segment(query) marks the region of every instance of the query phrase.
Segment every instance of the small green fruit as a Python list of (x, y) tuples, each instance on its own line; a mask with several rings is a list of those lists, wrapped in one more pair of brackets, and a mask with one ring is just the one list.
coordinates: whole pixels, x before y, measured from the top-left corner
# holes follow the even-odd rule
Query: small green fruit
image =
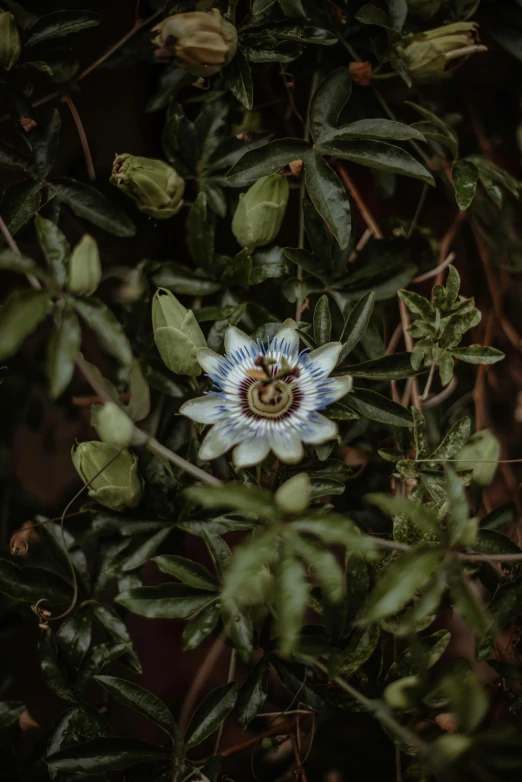
[(238, 205), (232, 221), (232, 230), (239, 244), (250, 251), (258, 247), (266, 245), (272, 242), (278, 234), (285, 214), (289, 196), (289, 187), (287, 179), (275, 174), (261, 178), (245, 193), (240, 195)]
[(157, 219), (167, 219), (173, 216), (182, 208), (185, 182), (172, 166), (163, 161), (124, 153), (116, 156), (113, 165), (112, 175), (110, 181), (134, 200), (138, 208), (146, 214)]
[(143, 485), (138, 470), (137, 457), (127, 449), (120, 451), (119, 447), (103, 442), (92, 441), (79, 444), (72, 449), (72, 457), (73, 463), (79, 475), (86, 484), (92, 480), (89, 486), (88, 495), (102, 505), (116, 511), (120, 511), (137, 506), (141, 500), (143, 493)]
[(170, 291), (160, 287), (155, 295), (152, 304), (152, 322), (155, 342), (163, 362), (169, 369), (177, 374), (196, 376), (202, 372), (197, 359), (197, 350), (206, 346), (206, 340), (192, 311), (185, 308)]
[(397, 48), (397, 53), (402, 60), (412, 80), (418, 83), (428, 83), (442, 78), (448, 62), (461, 56), (460, 52), (466, 55), (470, 54), (469, 47), (475, 44), (475, 33), (478, 26), (472, 22), (459, 22), (432, 29), (404, 41)]
[(86, 234), (74, 248), (69, 260), (69, 270), (67, 284), (67, 290), (76, 295), (84, 295), (89, 296), (95, 292), (101, 279), (102, 273), (101, 263), (97, 244), (93, 237)]
[(122, 448), (131, 444), (133, 437), (135, 428), (133, 423), (123, 410), (114, 402), (108, 402), (101, 406), (96, 406), (92, 409), (91, 422), (103, 442)]

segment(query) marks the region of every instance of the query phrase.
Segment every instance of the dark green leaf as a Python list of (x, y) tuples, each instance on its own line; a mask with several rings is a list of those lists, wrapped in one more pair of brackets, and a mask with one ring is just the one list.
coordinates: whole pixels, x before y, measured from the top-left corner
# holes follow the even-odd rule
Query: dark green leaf
[(186, 651), (194, 649), (199, 646), (204, 639), (215, 629), (221, 615), (221, 606), (217, 603), (212, 603), (197, 612), (192, 618), (187, 621), (183, 630), (183, 650)]
[[(222, 580), (229, 566), (231, 557), (230, 549), (226, 543), (217, 533), (210, 529), (204, 529), (202, 535), (209, 552), (212, 558), (216, 572), (220, 580)], [(215, 588), (215, 581), (212, 587)]]
[(322, 138), (321, 141), (326, 141), (356, 139), (372, 139), (384, 141), (391, 140), (404, 141), (414, 139), (420, 141), (425, 141), (423, 134), (415, 126), (409, 126), (397, 121), (378, 118), (380, 119), (367, 119), (359, 120), (333, 130)]
[(192, 502), (197, 503), (206, 509), (226, 508), (253, 514), (262, 518), (273, 519), (275, 512), (275, 508), (271, 494), (267, 491), (250, 486), (244, 486), (238, 483), (231, 483), (216, 487), (191, 487), (184, 492)]
[(73, 179), (55, 179), (48, 182), (49, 188), (79, 217), (88, 221), (112, 234), (121, 237), (129, 237), (134, 236), (136, 230), (133, 222), (122, 209), (92, 187)]
[(30, 172), (30, 160), (25, 156), (8, 146), (0, 143), (0, 166), (8, 168), (20, 168), (26, 172)]
[(6, 270), (16, 272), (22, 274), (33, 275), (42, 280), (47, 281), (47, 274), (42, 270), (34, 260), (10, 249), (7, 249), (0, 252), (0, 270)]
[(471, 162), (463, 159), (456, 162), (452, 168), (452, 179), (457, 203), (461, 211), (466, 210), (472, 202), (474, 197), (478, 180), (478, 168)]
[(197, 708), (191, 718), (184, 737), (187, 748), (195, 747), (216, 731), (234, 707), (238, 692), (238, 682), (231, 682), (217, 688), (207, 695)]
[(102, 346), (124, 366), (130, 366), (132, 362), (132, 349), (120, 322), (113, 313), (100, 299), (78, 299), (74, 301), (74, 306), (79, 315), (85, 320), (87, 324), (96, 334)]
[(229, 600), (234, 604), (239, 596), (249, 587), (251, 580), (257, 578), (263, 566), (273, 561), (278, 555), (276, 545), (278, 530), (271, 529), (266, 531), (236, 548), (230, 566), (225, 574), (224, 588), (223, 595), (225, 600)]
[(256, 716), (263, 705), (268, 695), (268, 682), (270, 666), (266, 658), (262, 657), (250, 672), (245, 682), (239, 691), (237, 699), (237, 714), (239, 725), (244, 732), (249, 724)]
[(253, 82), (250, 67), (241, 49), (238, 50), (230, 63), (224, 70), (223, 75), (225, 86), (249, 112), (253, 106)]
[(351, 92), (351, 77), (347, 68), (339, 68), (328, 75), (319, 85), (312, 98), (310, 109), (310, 127), (314, 140), (318, 141), (336, 129), (339, 115), (344, 106), (350, 98)]
[(48, 626), (42, 633), (38, 648), (40, 665), (45, 681), (53, 693), (60, 698), (68, 700), (76, 700), (71, 684), (67, 680), (65, 672), (63, 668), (58, 661), (57, 645), (55, 637), (51, 629)]
[(210, 295), (216, 292), (221, 288), (220, 284), (205, 277), (197, 276), (190, 269), (173, 264), (164, 263), (158, 271), (155, 271), (151, 278), (153, 283), (158, 287), (164, 287), (173, 292), (179, 294), (183, 294), (191, 296), (201, 296)]
[(48, 346), (46, 366), (50, 396), (55, 399), (60, 396), (70, 383), (74, 370), (74, 359), (81, 347), (81, 331), (78, 319), (73, 311), (67, 310), (62, 313), (61, 321), (51, 337)]
[(305, 171), (306, 189), (317, 211), (325, 221), (336, 239), (341, 249), (345, 249), (349, 244), (351, 232), (351, 212), (350, 203), (345, 189), (337, 175), (320, 154), (311, 154), (306, 158)]
[(164, 703), (155, 695), (135, 683), (117, 677), (102, 675), (97, 675), (94, 680), (112, 695), (117, 701), (150, 719), (172, 738), (176, 736), (177, 728), (171, 713)]
[(327, 707), (328, 694), (327, 691), (327, 683), (320, 681), (309, 667), (301, 664), (286, 661), (274, 655), (270, 655), (270, 660), (283, 684), (297, 699), (307, 707), (315, 711), (324, 711)]
[(318, 144), (316, 149), (320, 154), (333, 156), (369, 167), (388, 172), (407, 176), (417, 179), (431, 185), (435, 184), (434, 179), (427, 169), (407, 152), (399, 147), (379, 141), (341, 141), (329, 141)]
[(24, 341), (49, 314), (51, 307), (51, 301), (48, 292), (37, 290), (18, 290), (11, 293), (0, 309), (0, 360), (4, 360), (10, 357), (17, 351)]
[(453, 357), (467, 363), (476, 364), (492, 364), (502, 360), (506, 356), (503, 352), (497, 349), (488, 346), (472, 345), (471, 346), (459, 348), (453, 348), (449, 351)]
[(301, 563), (290, 555), (286, 555), (281, 560), (275, 572), (276, 584), (275, 590), (276, 598), (277, 632), (279, 640), (279, 646), (283, 654), (290, 654), (295, 647), (303, 621), (306, 608), (309, 588), (305, 571)]
[(208, 269), (212, 262), (214, 255), (214, 232), (207, 220), (207, 207), (205, 194), (201, 192), (190, 208), (187, 216), (186, 225), (186, 241), (191, 255), (196, 265)]
[(40, 246), (43, 252), (51, 272), (55, 284), (59, 287), (64, 287), (67, 277), (67, 263), (70, 253), (70, 246), (63, 232), (50, 220), (45, 219), (41, 215), (37, 215), (35, 219), (35, 225)]
[[(520, 556), (522, 551), (517, 544), (505, 535), (495, 529), (482, 527), (478, 532), (476, 539), (468, 545), (469, 549), (475, 552), (490, 555), (498, 554), (505, 555), (513, 555)], [(484, 525), (484, 519), (480, 524)], [(503, 563), (505, 565), (510, 563)]]
[(332, 552), (306, 540), (301, 538), (294, 543), (296, 553), (303, 558), (319, 583), (320, 584), (323, 596), (326, 602), (333, 603), (339, 603), (343, 600), (345, 591), (344, 586), (344, 574), (339, 565), (336, 558)]
[(26, 710), (26, 706), (24, 702), (18, 701), (0, 701), (0, 729), (5, 729), (16, 723), (21, 716)]
[[(95, 603), (93, 607), (94, 617), (102, 628), (107, 639), (116, 643), (130, 644), (131, 640), (130, 636), (124, 623), (113, 607), (106, 604)], [(119, 660), (130, 668), (134, 673), (142, 673), (142, 668), (138, 658), (134, 650), (130, 649)]]
[(63, 37), (90, 27), (99, 25), (102, 19), (99, 14), (84, 10), (75, 11), (61, 10), (40, 17), (29, 29), (26, 45), (31, 46), (35, 45), (47, 40)]
[(345, 397), (345, 403), (354, 408), (358, 413), (378, 422), (393, 426), (413, 426), (412, 417), (410, 411), (399, 404), (371, 390), (358, 388), (354, 391)]
[(380, 630), (377, 624), (373, 623), (363, 628), (355, 628), (350, 637), (347, 644), (340, 653), (336, 666), (339, 674), (349, 676), (353, 675), (371, 656), (375, 650), (380, 637)]
[(390, 21), (387, 14), (383, 9), (379, 8), (372, 3), (369, 3), (362, 6), (359, 11), (355, 15), (355, 19), (364, 24), (380, 26), (390, 30)]
[(125, 654), (129, 651), (130, 643), (103, 643), (92, 647), (86, 656), (79, 672), (74, 686), (77, 693), (80, 694), (93, 678), (95, 676), (101, 672), (106, 665)]
[(323, 295), (318, 301), (314, 311), (313, 325), (314, 327), (314, 336), (317, 346), (320, 346), (330, 342), (332, 320), (331, 318), (327, 295)]
[(134, 613), (150, 618), (186, 618), (196, 611), (202, 608), (215, 597), (215, 593), (192, 588), (178, 583), (167, 583), (156, 586), (134, 588), (121, 593), (117, 596), (116, 601)]
[(304, 159), (310, 151), (310, 146), (304, 141), (288, 138), (271, 142), (260, 148), (247, 152), (228, 172), (227, 177), (233, 186), (239, 187), (251, 184), (263, 176), (275, 173), (296, 159)]
[(354, 377), (358, 377), (375, 380), (380, 380), (403, 379), (414, 376), (419, 373), (411, 367), (411, 354), (406, 352), (392, 354), (373, 360), (354, 365), (344, 365), (340, 367), (344, 372)]
[[(0, 206), (0, 213), (9, 230), (14, 237), (22, 227), (37, 213), (40, 206), (41, 198), (42, 183), (31, 180), (26, 180), (9, 186), (3, 191)], [(0, 239), (0, 245), (6, 243), (3, 235)]]
[(189, 559), (176, 555), (164, 555), (153, 558), (161, 571), (177, 578), (186, 585), (202, 589), (217, 590), (218, 586), (216, 581), (206, 568), (202, 565)]
[(302, 4), (301, 0), (278, 0), (282, 10), (285, 15), (292, 18), (306, 18), (307, 16)]
[(85, 742), (51, 754), (47, 756), (46, 761), (49, 766), (58, 770), (73, 773), (81, 772), (86, 773), (101, 773), (126, 769), (138, 764), (170, 759), (172, 750), (155, 746), (134, 738), (104, 737)]
[(79, 609), (75, 614), (66, 619), (61, 625), (56, 634), (56, 642), (61, 658), (74, 668), (79, 669), (89, 649), (91, 643), (92, 629), (92, 611), (90, 605)]
[(352, 309), (346, 320), (340, 340), (343, 344), (338, 363), (340, 364), (351, 352), (363, 337), (368, 327), (374, 306), (375, 296), (374, 292), (368, 292), (362, 296)]
[(34, 603), (45, 597), (47, 605), (63, 605), (70, 601), (72, 593), (70, 585), (60, 576), (53, 571), (31, 566), (22, 567), (14, 562), (4, 559), (0, 559), (0, 592), (15, 600)]

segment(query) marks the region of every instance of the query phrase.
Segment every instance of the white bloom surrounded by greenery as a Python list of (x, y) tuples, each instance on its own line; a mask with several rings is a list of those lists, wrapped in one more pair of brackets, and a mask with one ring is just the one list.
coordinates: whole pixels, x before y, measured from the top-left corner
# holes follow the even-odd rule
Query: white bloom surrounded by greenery
[(298, 463), (304, 456), (303, 444), (319, 445), (337, 436), (337, 424), (319, 412), (351, 390), (352, 380), (351, 376), (329, 377), (336, 365), (342, 346), (339, 342), (328, 343), (315, 350), (299, 352), (299, 338), (292, 321), (286, 321), (272, 340), (265, 346), (234, 327), (229, 327), (225, 336), (225, 357), (207, 348), (198, 350), (198, 360), (216, 388), (204, 396), (186, 402), (181, 408), (182, 413), (197, 422), (212, 425), (201, 446), (199, 456), (205, 460), (216, 459), (234, 446), (233, 460), (236, 467), (248, 467), (262, 462), (271, 450), (282, 462)]

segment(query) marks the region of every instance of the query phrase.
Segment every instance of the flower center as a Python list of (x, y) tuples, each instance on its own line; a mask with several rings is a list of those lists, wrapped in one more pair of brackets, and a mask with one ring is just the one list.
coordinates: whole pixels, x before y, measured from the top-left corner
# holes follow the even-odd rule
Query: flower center
[(249, 409), (255, 414), (265, 417), (280, 417), (284, 415), (292, 408), (294, 401), (294, 396), (292, 385), (282, 380), (275, 380), (270, 382), (262, 381), (258, 381), (251, 384), (247, 391), (247, 400)]

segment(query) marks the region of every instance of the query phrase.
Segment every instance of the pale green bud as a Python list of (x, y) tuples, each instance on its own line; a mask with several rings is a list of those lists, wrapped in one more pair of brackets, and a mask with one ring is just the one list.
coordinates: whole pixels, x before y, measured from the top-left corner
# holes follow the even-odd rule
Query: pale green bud
[(172, 371), (177, 374), (196, 376), (201, 373), (201, 368), (197, 360), (197, 350), (206, 346), (206, 340), (192, 311), (185, 308), (170, 291), (160, 287), (154, 296), (152, 304), (152, 322), (155, 342), (161, 357), (166, 366)]
[(153, 42), (158, 46), (157, 55), (175, 57), (182, 68), (197, 77), (207, 77), (216, 73), (231, 61), (237, 50), (237, 32), (235, 27), (224, 19), (216, 8), (207, 13), (198, 11), (176, 14), (167, 18), (153, 29), (158, 33)]
[(112, 175), (110, 181), (134, 200), (138, 208), (146, 214), (157, 219), (167, 219), (173, 216), (182, 208), (185, 182), (172, 166), (161, 160), (132, 155), (125, 153), (116, 156), (113, 165)]
[(232, 230), (239, 244), (250, 251), (270, 243), (274, 240), (279, 232), (285, 213), (289, 196), (289, 187), (287, 179), (276, 174), (260, 178), (247, 192), (239, 196), (239, 202), (232, 223)]
[(284, 513), (293, 514), (299, 513), (303, 511), (308, 507), (310, 500), (310, 480), (307, 473), (299, 473), (288, 480), (278, 489), (275, 495), (275, 501), (277, 505)]
[(15, 65), (19, 58), (21, 51), (21, 40), (20, 33), (13, 14), (7, 11), (0, 11), (0, 63), (5, 70), (9, 71)]
[(386, 701), (392, 708), (401, 709), (406, 709), (411, 707), (415, 702), (415, 698), (419, 685), (419, 677), (416, 675), (410, 675), (397, 680), (389, 684), (385, 689), (383, 694)]
[(91, 483), (88, 490), (89, 497), (106, 507), (116, 511), (120, 511), (137, 506), (141, 500), (143, 493), (143, 485), (138, 470), (137, 458), (133, 453), (126, 449), (120, 452), (120, 448), (103, 442), (91, 441), (78, 444), (72, 450), (72, 457), (73, 463), (80, 477), (87, 484), (101, 469), (105, 468)]
[(417, 19), (422, 20), (427, 20), (433, 17), (441, 8), (443, 0), (407, 0), (408, 12)]
[(435, 81), (443, 76), (448, 62), (461, 56), (466, 56), (471, 53), (469, 47), (475, 46), (475, 32), (478, 26), (472, 22), (459, 22), (436, 28), (416, 36), (398, 46), (397, 51), (413, 81), (420, 83)]
[(242, 588), (241, 593), (237, 599), (238, 603), (242, 606), (257, 606), (269, 602), (272, 594), (274, 582), (274, 577), (268, 568), (265, 565), (257, 574), (248, 580)]
[(122, 448), (131, 444), (133, 437), (135, 428), (133, 423), (123, 410), (114, 402), (108, 402), (103, 405), (93, 407), (91, 415), (91, 422), (103, 442)]
[(85, 234), (73, 250), (69, 260), (69, 270), (67, 284), (67, 289), (70, 293), (89, 296), (95, 292), (101, 279), (102, 271), (99, 252), (97, 244), (95, 240), (92, 236)]
[(431, 746), (434, 754), (440, 763), (452, 764), (472, 747), (473, 742), (471, 737), (462, 734), (456, 733), (442, 735), (436, 738)]

